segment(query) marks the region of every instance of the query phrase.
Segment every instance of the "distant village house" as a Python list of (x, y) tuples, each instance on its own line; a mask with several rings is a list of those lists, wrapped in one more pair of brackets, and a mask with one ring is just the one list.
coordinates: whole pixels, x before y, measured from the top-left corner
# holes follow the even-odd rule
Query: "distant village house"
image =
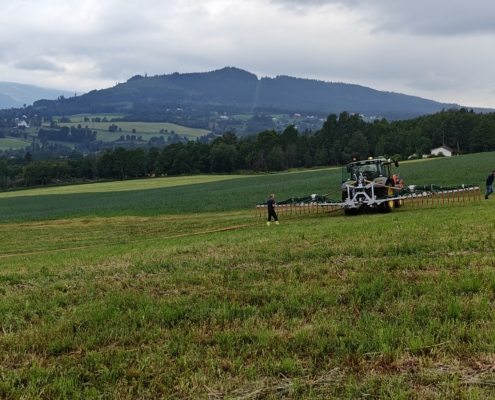
[[(15, 120), (16, 126), (13, 128), (24, 129), (29, 128), (29, 126), (25, 120), (23, 119), (16, 118)], [(23, 118), (26, 118), (24, 115)]]

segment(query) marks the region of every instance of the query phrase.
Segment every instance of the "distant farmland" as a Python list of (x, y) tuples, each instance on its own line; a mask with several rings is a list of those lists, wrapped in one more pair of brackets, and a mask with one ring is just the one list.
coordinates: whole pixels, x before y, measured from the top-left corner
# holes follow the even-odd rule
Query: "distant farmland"
[[(198, 129), (190, 128), (170, 123), (126, 122), (110, 122), (111, 119), (123, 117), (119, 114), (100, 114), (96, 115), (84, 114), (80, 114), (67, 117), (72, 121), (67, 123), (59, 122), (58, 125), (70, 127), (79, 125), (86, 126), (92, 130), (98, 131), (97, 140), (110, 141), (118, 140), (123, 135), (131, 135), (142, 136), (143, 140), (147, 140), (154, 136), (166, 136), (173, 131), (178, 135), (187, 137), (190, 141), (209, 133), (211, 131), (204, 129)], [(122, 129), (115, 132), (109, 132), (108, 128), (113, 124)], [(102, 119), (106, 117), (108, 121), (104, 122), (92, 122), (91, 120), (98, 117)], [(85, 117), (90, 118), (89, 122), (84, 121)], [(42, 125), (49, 128), (49, 123)], [(168, 133), (160, 133), (161, 129)], [(135, 128), (135, 134), (133, 131)]]
[(25, 147), (29, 145), (29, 142), (21, 140), (22, 139), (6, 138), (1, 138), (0, 141), (0, 150), (9, 150), (10, 148), (15, 149), (20, 149)]
[[(176, 134), (189, 140), (196, 140), (196, 138), (206, 135), (211, 131), (204, 129), (196, 129), (169, 123), (126, 122), (110, 122), (111, 119), (124, 117), (122, 114), (76, 114), (78, 115), (68, 116), (71, 122), (64, 123), (58, 122), (59, 127), (65, 126), (69, 127), (81, 125), (83, 127), (87, 126), (93, 131), (97, 131), (97, 139), (106, 142), (118, 140), (122, 135), (125, 137), (129, 135), (141, 136), (144, 141), (148, 141), (152, 137), (164, 136), (165, 141), (173, 131)], [(27, 140), (12, 138), (0, 138), (0, 150), (19, 149), (25, 148), (32, 142), (33, 138), (37, 138), (38, 127), (31, 127), (26, 130), (27, 135)], [(115, 132), (111, 132), (107, 129), (114, 123), (120, 129)], [(101, 119), (106, 117), (107, 121), (103, 122), (92, 122), (91, 120), (97, 117)], [(58, 142), (70, 147), (74, 147), (74, 143)], [(42, 128), (49, 128), (50, 123), (43, 123)], [(84, 120), (85, 117), (90, 118), (89, 122)], [(54, 117), (55, 121), (61, 117)], [(166, 133), (159, 133), (163, 130)]]

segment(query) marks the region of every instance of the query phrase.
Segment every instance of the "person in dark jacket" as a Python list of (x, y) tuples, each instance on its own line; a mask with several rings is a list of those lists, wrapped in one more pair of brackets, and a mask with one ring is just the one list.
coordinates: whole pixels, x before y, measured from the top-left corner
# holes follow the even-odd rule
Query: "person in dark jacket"
[(494, 192), (493, 185), (493, 184), (495, 177), (495, 169), (487, 178), (486, 182), (486, 186), (487, 190), (486, 189), (485, 199), (488, 199), (490, 194)]
[(271, 218), (273, 217), (276, 225), (279, 225), (279, 223), (277, 215), (275, 209), (276, 202), (274, 201), (275, 195), (271, 193), (269, 200), (267, 201), (268, 215), (267, 226), (271, 226)]

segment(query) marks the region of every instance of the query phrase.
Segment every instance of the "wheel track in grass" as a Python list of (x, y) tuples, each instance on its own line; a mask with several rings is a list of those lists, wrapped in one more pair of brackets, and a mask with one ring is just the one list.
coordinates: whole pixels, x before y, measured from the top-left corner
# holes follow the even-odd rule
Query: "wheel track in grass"
[[(16, 252), (10, 253), (0, 254), (0, 259), (37, 255), (69, 251), (90, 249), (115, 245), (124, 245), (132, 243), (148, 242), (162, 240), (196, 236), (224, 232), (246, 228), (258, 226), (261, 224), (257, 222), (255, 223), (238, 225), (227, 227), (211, 230), (187, 233), (169, 236), (135, 240), (123, 241), (116, 243), (108, 243), (96, 245), (80, 246), (70, 247), (57, 249), (37, 251)], [(297, 219), (316, 214), (303, 214), (301, 215), (293, 216), (283, 219), (286, 220), (290, 220)], [(339, 209), (328, 211), (323, 212), (325, 213), (331, 213), (341, 210)]]
[(0, 259), (4, 258), (8, 258), (20, 256), (26, 256), (61, 252), (66, 251), (90, 249), (115, 245), (124, 245), (132, 243), (136, 243), (150, 241), (155, 241), (167, 239), (172, 239), (191, 236), (203, 235), (227, 231), (245, 228), (257, 225), (258, 224), (247, 224), (241, 225), (228, 227), (212, 230), (198, 232), (186, 233), (177, 235), (153, 238), (142, 239), (138, 240), (121, 241), (116, 243), (108, 243), (96, 245), (80, 246), (48, 250), (38, 251), (33, 251), (13, 253), (9, 253), (0, 255)]

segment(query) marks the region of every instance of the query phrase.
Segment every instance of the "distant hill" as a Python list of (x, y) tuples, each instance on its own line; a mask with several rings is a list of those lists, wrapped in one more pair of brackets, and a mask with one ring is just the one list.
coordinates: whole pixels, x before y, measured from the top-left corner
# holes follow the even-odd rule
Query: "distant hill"
[(24, 104), (31, 105), (36, 101), (42, 99), (54, 100), (62, 95), (67, 97), (75, 94), (71, 92), (63, 90), (41, 88), (33, 85), (28, 85), (10, 82), (0, 82), (0, 109), (13, 108), (19, 108), (24, 106)]
[(186, 106), (192, 109), (201, 109), (207, 112), (215, 111), (219, 112), (300, 113), (304, 115), (318, 115), (326, 117), (330, 113), (338, 114), (344, 111), (372, 116), (383, 116), (390, 120), (407, 119), (437, 112), (443, 109), (460, 108), (458, 104), (449, 104), (398, 93), (380, 91), (353, 84), (327, 82), (283, 76), (272, 78), (264, 77), (260, 79), (252, 73), (234, 67), (228, 67), (210, 72), (160, 75), (150, 77), (137, 75), (124, 82), (108, 89), (94, 90), (84, 95), (49, 101), (45, 100), (33, 102), (41, 114), (62, 115), (70, 115), (78, 113), (113, 112), (123, 112), (129, 115), (131, 120), (166, 121), (164, 114), (168, 107), (173, 108)]

